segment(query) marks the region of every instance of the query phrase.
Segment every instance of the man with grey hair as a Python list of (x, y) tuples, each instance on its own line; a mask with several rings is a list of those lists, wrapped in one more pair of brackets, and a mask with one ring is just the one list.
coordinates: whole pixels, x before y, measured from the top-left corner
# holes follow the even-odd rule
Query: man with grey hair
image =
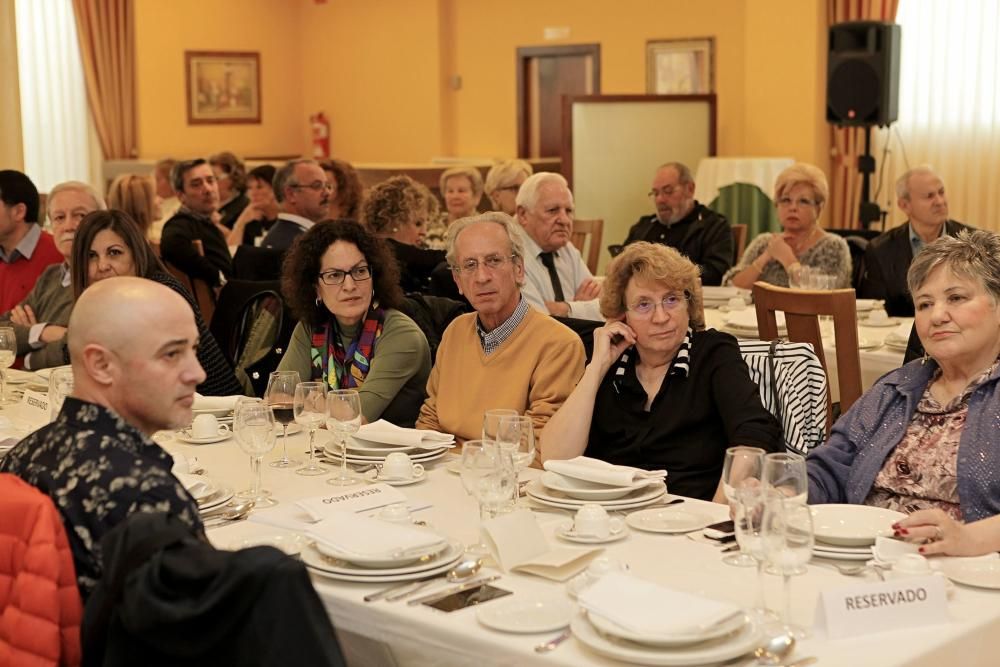
[(0, 170), (0, 312), (8, 311), (24, 299), (31, 290), (42, 272), (50, 265), (60, 263), (62, 259), (50, 234), (44, 232), (38, 223), (39, 205), (39, 195), (36, 187), (24, 173), (13, 170)]
[(297, 238), (315, 224), (327, 218), (334, 185), (328, 181), (326, 173), (316, 161), (308, 159), (299, 159), (288, 162), (274, 174), (273, 189), (281, 208), (278, 218), (261, 242), (261, 246), (283, 250), (287, 250)]
[(600, 288), (583, 260), (579, 251), (570, 241), (574, 217), (574, 205), (573, 196), (564, 177), (556, 173), (540, 172), (528, 177), (518, 191), (516, 199), (516, 216), (525, 234), (525, 254), (524, 258), (525, 282), (521, 292), (530, 305), (544, 313), (561, 316), (603, 321), (598, 304)]
[(84, 217), (94, 211), (107, 209), (104, 200), (90, 185), (76, 180), (57, 184), (50, 192), (47, 199), (48, 213), (57, 250), (61, 253), (63, 261), (45, 268), (26, 297), (9, 311), (0, 315), (0, 325), (14, 327), (17, 346), (16, 352), (25, 369), (36, 370), (65, 364), (67, 360), (64, 338), (73, 303), (70, 263), (76, 231)]
[[(220, 286), (232, 273), (231, 257), (226, 239), (229, 230), (219, 224), (220, 219), (218, 210), (220, 198), (215, 173), (206, 160), (199, 158), (177, 162), (171, 170), (171, 180), (181, 206), (163, 228), (160, 247), (162, 258), (193, 279), (203, 280), (213, 287)], [(201, 241), (201, 252), (195, 247), (195, 241)]]
[(689, 168), (680, 162), (668, 162), (657, 169), (648, 195), (655, 205), (656, 213), (641, 218), (630, 230), (624, 245), (639, 241), (659, 243), (675, 248), (685, 255), (701, 269), (702, 285), (719, 286), (723, 276), (734, 263), (734, 252), (731, 226), (724, 216), (708, 208), (694, 199), (695, 181)]
[(943, 182), (930, 166), (919, 166), (904, 173), (896, 183), (897, 205), (909, 217), (906, 223), (883, 233), (870, 241), (865, 253), (865, 273), (858, 291), (858, 297), (884, 300), (887, 313), (891, 316), (914, 317), (914, 306), (907, 285), (907, 274), (911, 261), (925, 245), (943, 236), (956, 236), (960, 230), (972, 228), (948, 218), (948, 204)]
[(476, 311), (457, 317), (444, 332), (427, 385), (428, 397), (421, 408), (416, 427), (452, 433), (462, 441), (481, 437), (483, 413), (490, 409), (513, 409), (532, 418), (536, 435), (570, 394), (583, 372), (585, 354), (581, 339), (566, 326), (532, 309), (522, 297), (520, 288), (524, 278), (524, 246), (515, 222), (506, 214), (493, 212), (456, 220), (448, 229), (447, 258), (460, 292), (467, 298)]

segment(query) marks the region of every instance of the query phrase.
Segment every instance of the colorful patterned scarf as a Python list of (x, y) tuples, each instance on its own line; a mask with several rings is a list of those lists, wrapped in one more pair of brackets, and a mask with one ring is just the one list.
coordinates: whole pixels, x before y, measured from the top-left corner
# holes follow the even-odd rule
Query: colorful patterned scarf
[(369, 371), (378, 338), (382, 335), (384, 320), (384, 310), (373, 303), (361, 327), (359, 335), (352, 341), (346, 351), (343, 346), (339, 329), (335, 318), (331, 318), (330, 322), (314, 331), (312, 338), (311, 356), (313, 369), (313, 379), (320, 379), (330, 387), (336, 389), (358, 388), (362, 386)]

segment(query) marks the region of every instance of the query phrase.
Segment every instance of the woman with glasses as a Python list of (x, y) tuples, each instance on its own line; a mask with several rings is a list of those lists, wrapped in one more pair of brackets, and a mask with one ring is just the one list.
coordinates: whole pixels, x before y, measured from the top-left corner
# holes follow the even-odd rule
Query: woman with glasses
[(356, 221), (327, 221), (314, 225), (294, 244), (284, 262), (282, 289), (288, 304), (299, 320), (278, 370), (297, 370), (303, 380), (323, 381), (332, 389), (358, 389), (364, 417), (368, 423), (381, 418), (401, 426), (412, 426), (425, 396), (425, 387), (431, 364), (428, 343), (422, 331), (412, 320), (397, 310), (402, 298), (396, 264), (385, 243)]
[(518, 159), (511, 159), (495, 165), (488, 172), (485, 180), (484, 191), (491, 202), (494, 210), (503, 212), (513, 217), (516, 216), (516, 196), (520, 187), (533, 173), (533, 168), (528, 162)]
[(782, 443), (779, 424), (760, 402), (757, 387), (752, 381), (733, 336), (705, 328), (698, 267), (671, 247), (636, 241), (610, 263), (600, 299), (601, 310), (608, 323), (594, 332), (594, 354), (574, 392), (547, 424), (541, 447), (542, 460), (572, 458), (581, 454), (614, 463), (646, 469), (666, 469), (671, 493), (710, 500), (717, 495), (726, 448), (736, 445), (758, 446), (768, 451), (780, 451)]
[(829, 191), (826, 177), (818, 167), (804, 163), (798, 163), (780, 172), (776, 180), (774, 197), (783, 231), (779, 233), (764, 233), (757, 236), (746, 249), (739, 263), (724, 275), (722, 283), (750, 289), (757, 280), (784, 287), (799, 286), (802, 268), (807, 266), (810, 271), (835, 276), (833, 288), (849, 288), (851, 278), (851, 259), (848, 245), (843, 238), (826, 232), (817, 224)]

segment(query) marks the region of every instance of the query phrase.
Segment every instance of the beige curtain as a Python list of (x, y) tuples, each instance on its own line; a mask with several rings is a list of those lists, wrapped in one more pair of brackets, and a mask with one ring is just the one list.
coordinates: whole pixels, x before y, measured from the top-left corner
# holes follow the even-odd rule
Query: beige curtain
[(73, 0), (87, 95), (105, 159), (124, 159), (136, 157), (138, 153), (136, 143), (137, 131), (134, 72), (135, 68), (134, 49), (134, 15), (133, 0)]
[[(857, 159), (864, 151), (864, 128), (840, 128), (831, 126), (831, 206), (830, 227), (845, 229), (858, 228), (860, 223), (857, 215), (861, 191), (861, 176), (857, 169)], [(899, 0), (828, 0), (828, 25), (849, 21), (867, 20), (894, 21)]]

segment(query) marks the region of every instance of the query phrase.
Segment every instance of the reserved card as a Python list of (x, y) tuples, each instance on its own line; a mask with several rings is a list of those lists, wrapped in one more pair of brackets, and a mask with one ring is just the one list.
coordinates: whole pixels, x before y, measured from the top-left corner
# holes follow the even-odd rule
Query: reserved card
[(379, 483), (360, 487), (350, 487), (340, 491), (298, 501), (296, 505), (306, 512), (315, 521), (321, 520), (332, 510), (358, 513), (380, 508), (393, 504), (407, 502), (406, 496), (398, 490), (384, 483)]
[(821, 592), (816, 618), (817, 627), (825, 627), (828, 637), (832, 639), (845, 638), (897, 629), (944, 623), (950, 620), (947, 608), (946, 582), (942, 576), (924, 576), (848, 586)]
[(27, 421), (45, 424), (50, 423), (49, 404), (48, 395), (25, 388), (21, 401), (24, 411), (22, 415)]

